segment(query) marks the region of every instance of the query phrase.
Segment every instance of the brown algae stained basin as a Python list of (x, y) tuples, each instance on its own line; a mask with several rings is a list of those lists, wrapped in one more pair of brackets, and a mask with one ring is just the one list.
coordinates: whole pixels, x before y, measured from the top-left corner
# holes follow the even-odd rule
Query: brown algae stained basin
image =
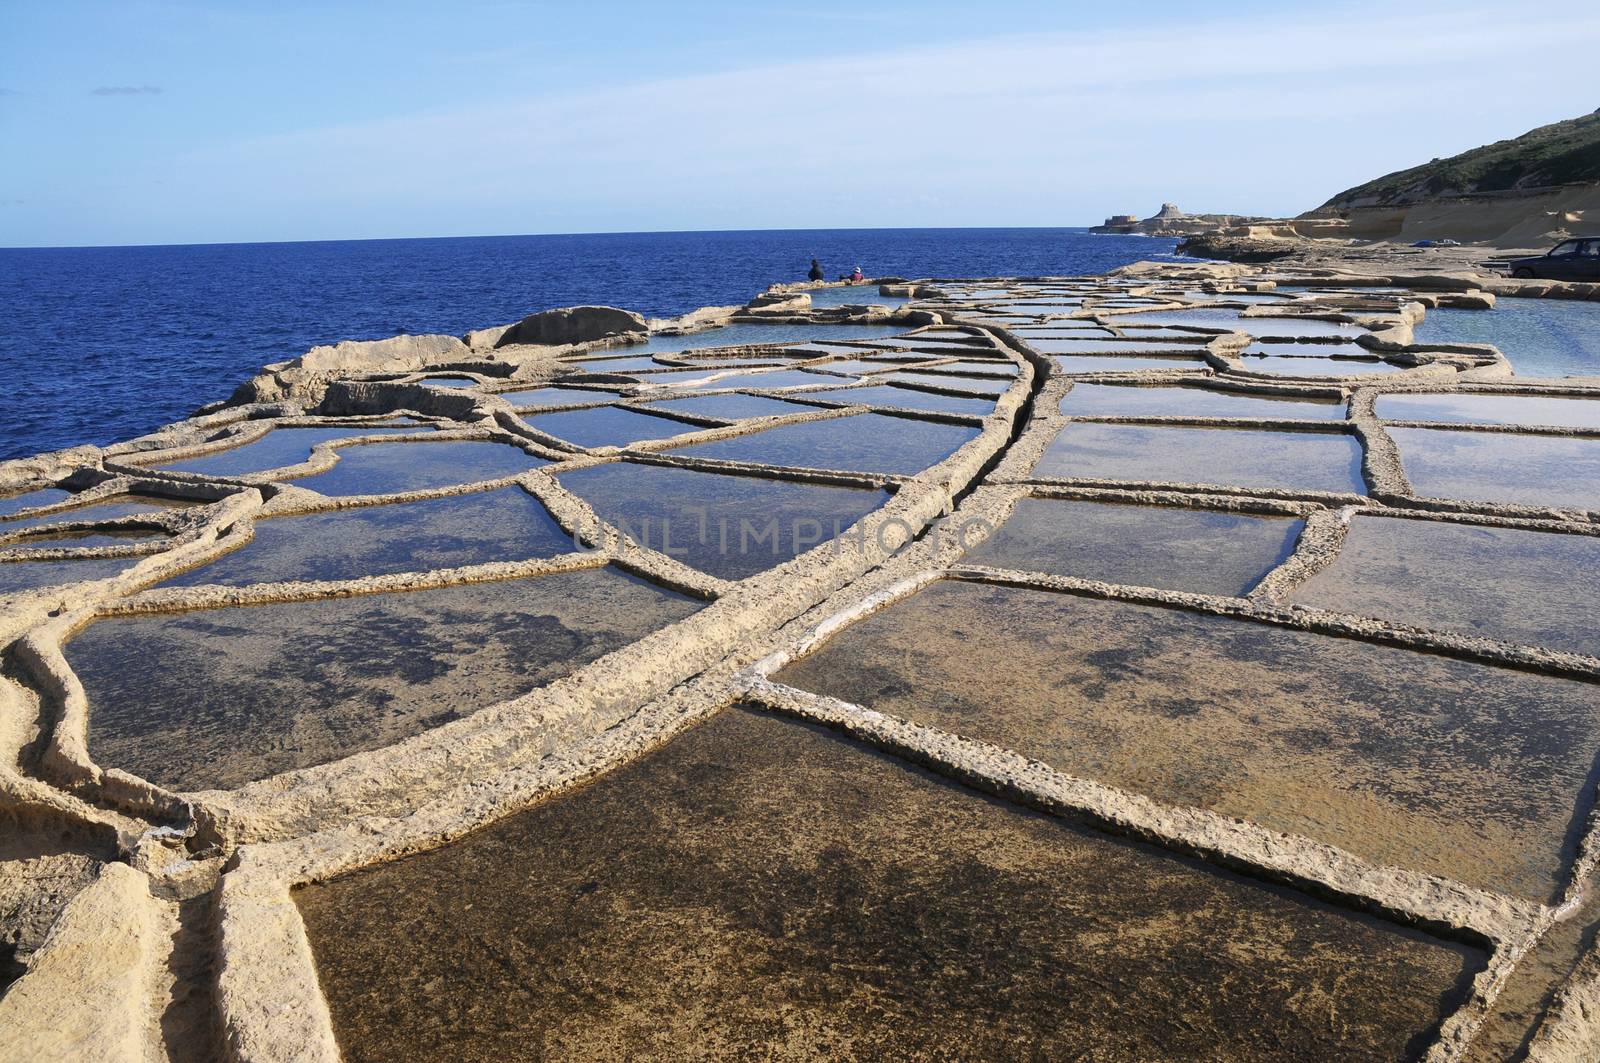
[(1600, 734), (1600, 701), (1587, 683), (1208, 614), (1010, 586), (944, 581), (857, 623), (775, 676), (779, 681), (1017, 751), (1070, 774), (1338, 846), (1366, 859), (1548, 902), (1564, 887), (1595, 787)]
[(1025, 1044), (1041, 1058), (1276, 1059), (1389, 1059), (1412, 1055), (1484, 960), (1482, 953), (978, 795), (823, 730), (734, 707), (678, 736), (664, 748), (448, 846), (302, 888), (296, 895), (344, 1059), (503, 1060), (508, 1042), (540, 1058), (767, 1057), (778, 1044), (790, 1057), (997, 1059)]
[(76, 634), (64, 652), (88, 694), (90, 754), (104, 767), (118, 767), (177, 791), (228, 787), (386, 745), (539, 687), (699, 609), (699, 603), (612, 569), (599, 568), (524, 579), (460, 585), (416, 591), (100, 619)]

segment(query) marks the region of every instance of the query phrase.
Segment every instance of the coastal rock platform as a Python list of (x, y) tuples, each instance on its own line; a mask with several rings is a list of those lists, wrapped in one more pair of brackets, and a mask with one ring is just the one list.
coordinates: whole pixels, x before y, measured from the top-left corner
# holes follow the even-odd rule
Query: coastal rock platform
[(468, 334), (329, 346), (271, 367), (228, 400), (143, 438), (0, 464), (0, 1023), (3, 1060), (251, 1060), (778, 1057), (1588, 1060), (1600, 1057), (1600, 634), (1600, 378), (1524, 376), (1515, 345), (1429, 341), (1429, 313), (1500, 314), (1507, 301), (1556, 293), (1498, 286), (1469, 270), (1382, 273), (1336, 265), (1165, 262), (1089, 277), (884, 280), (875, 286), (794, 285), (666, 322), (596, 307)]

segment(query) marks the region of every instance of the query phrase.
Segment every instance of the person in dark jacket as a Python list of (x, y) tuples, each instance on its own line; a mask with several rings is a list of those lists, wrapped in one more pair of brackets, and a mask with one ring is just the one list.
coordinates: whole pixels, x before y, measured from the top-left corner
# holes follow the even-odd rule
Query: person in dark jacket
[(811, 261), (808, 279), (813, 282), (823, 281), (825, 274), (817, 259), (813, 258)]

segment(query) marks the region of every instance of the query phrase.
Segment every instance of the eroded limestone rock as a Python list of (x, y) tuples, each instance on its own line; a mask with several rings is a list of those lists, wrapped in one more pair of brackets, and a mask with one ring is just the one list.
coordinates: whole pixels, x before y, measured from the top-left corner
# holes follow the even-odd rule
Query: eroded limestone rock
[(641, 335), (649, 331), (644, 318), (637, 313), (608, 306), (574, 306), (535, 313), (508, 327), (495, 342), (496, 347), (515, 345), (570, 345), (629, 335)]

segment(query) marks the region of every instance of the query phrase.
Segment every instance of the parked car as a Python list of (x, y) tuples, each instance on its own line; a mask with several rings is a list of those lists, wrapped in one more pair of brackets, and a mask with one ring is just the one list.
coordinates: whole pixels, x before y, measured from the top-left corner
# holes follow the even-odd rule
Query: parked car
[(1578, 281), (1600, 281), (1600, 236), (1564, 240), (1544, 255), (1511, 260), (1507, 267), (1512, 277)]

